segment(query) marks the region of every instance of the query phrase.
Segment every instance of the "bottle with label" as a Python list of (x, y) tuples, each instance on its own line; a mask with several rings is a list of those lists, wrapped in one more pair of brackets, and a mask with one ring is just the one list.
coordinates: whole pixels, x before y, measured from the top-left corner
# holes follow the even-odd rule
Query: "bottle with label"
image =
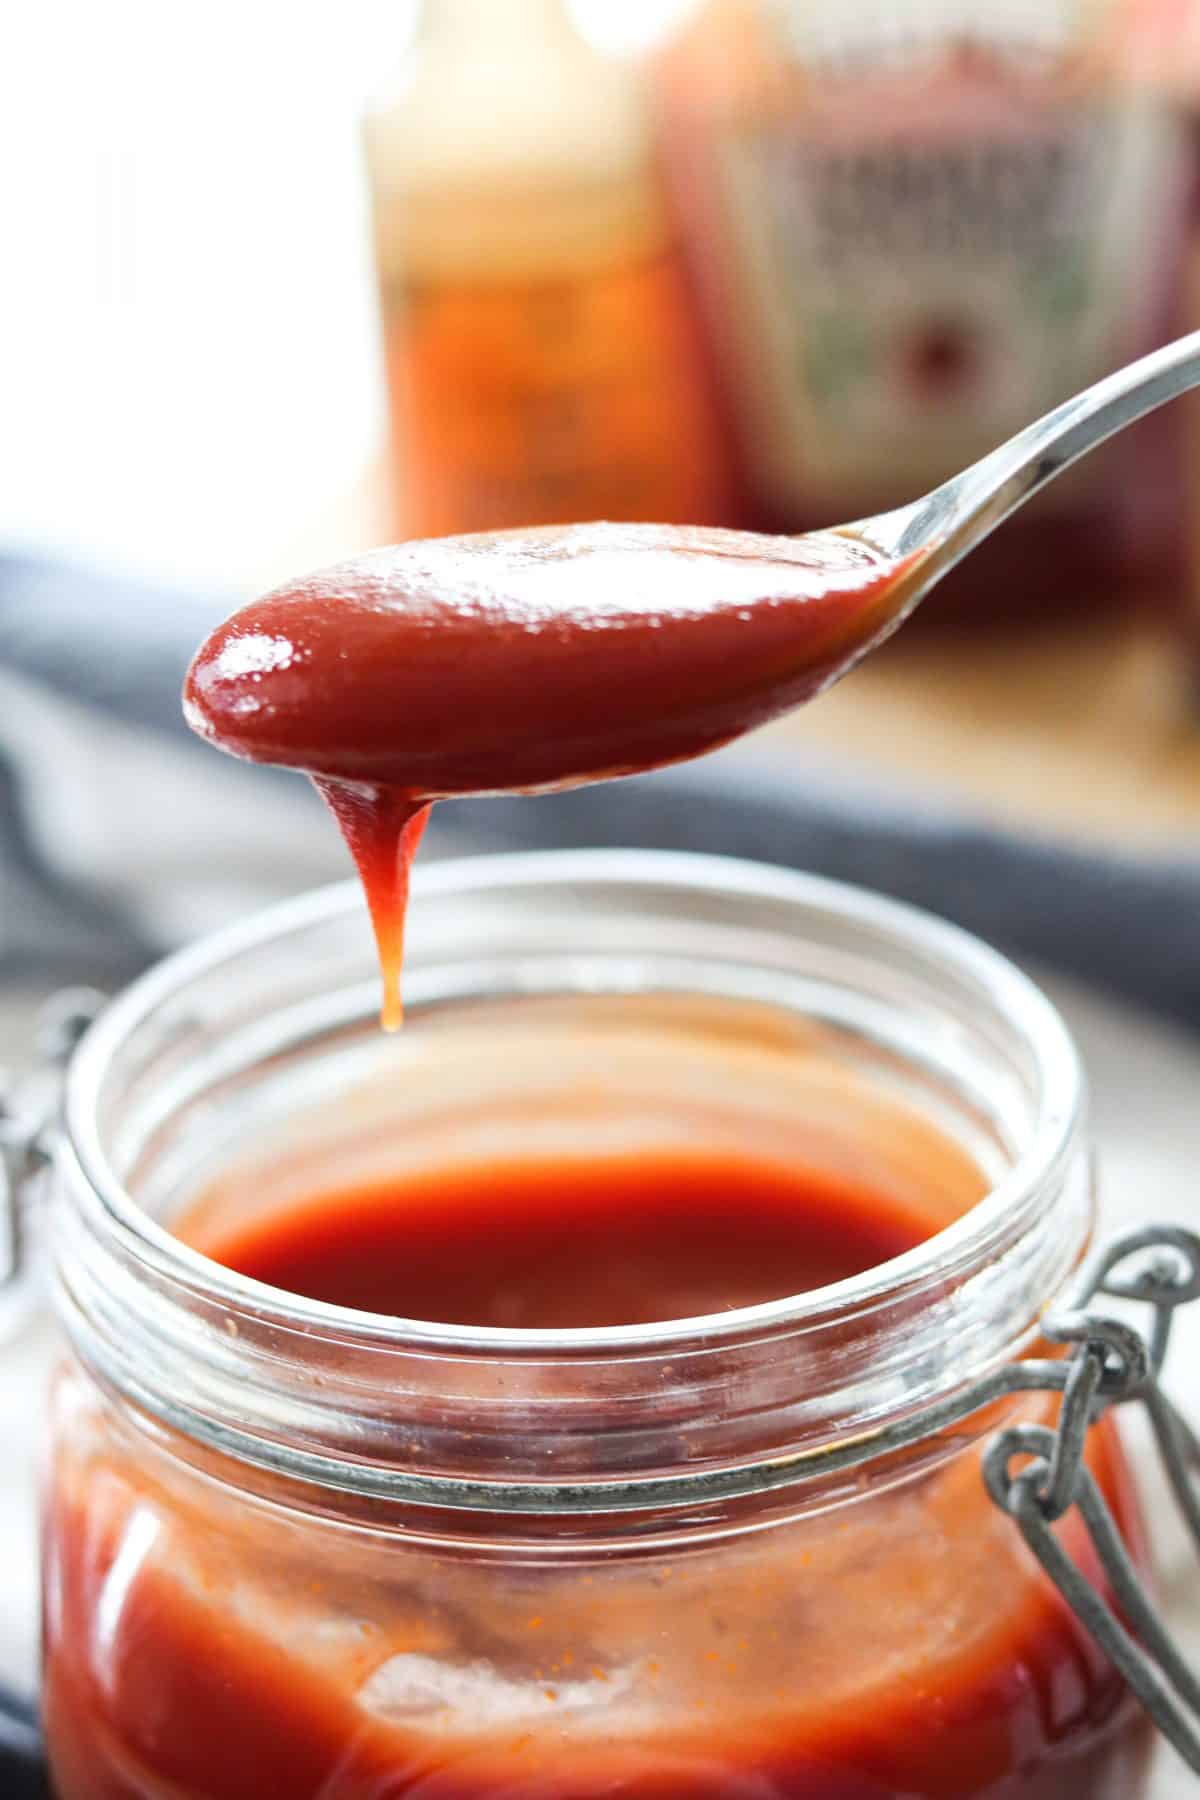
[[(1182, 119), (1155, 83), (1135, 80), (1113, 51), (1112, 6), (1101, 0), (711, 0), (664, 59), (661, 83), (664, 143), (695, 276), (716, 345), (752, 522), (768, 529), (801, 529), (875, 512), (917, 496), (1098, 376), (1186, 327), (1182, 258), (1194, 152)], [(970, 559), (932, 603), (961, 617), (1042, 615), (1066, 596), (1088, 610), (1135, 594), (1177, 597), (1183, 585), (1186, 540), (1180, 419), (1166, 411), (1088, 460)]]
[(719, 524), (728, 512), (727, 460), (678, 247), (673, 243), (643, 75), (634, 65), (604, 55), (581, 36), (562, 0), (427, 0), (398, 84), (368, 115), (366, 134), (396, 468), (396, 528), (400, 535), (422, 536), (602, 517)]

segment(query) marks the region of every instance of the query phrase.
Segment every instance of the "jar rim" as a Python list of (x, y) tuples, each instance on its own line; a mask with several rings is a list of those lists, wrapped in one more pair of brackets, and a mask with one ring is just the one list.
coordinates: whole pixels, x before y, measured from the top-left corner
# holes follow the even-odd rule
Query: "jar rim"
[(123, 1043), (182, 987), (231, 960), (293, 931), (330, 922), (363, 906), (357, 882), (342, 882), (278, 903), (164, 958), (123, 990), (88, 1029), (68, 1065), (64, 1101), (64, 1149), (125, 1248), (159, 1275), (238, 1311), (249, 1308), (289, 1329), (325, 1332), (408, 1351), (520, 1359), (539, 1356), (634, 1356), (794, 1331), (836, 1312), (845, 1316), (938, 1280), (951, 1263), (984, 1258), (1023, 1201), (1063, 1171), (1073, 1147), (1085, 1088), (1073, 1038), (1052, 1003), (1010, 959), (960, 928), (915, 907), (846, 883), (748, 860), (687, 852), (589, 849), (472, 856), (443, 860), (415, 871), (414, 905), (497, 887), (518, 890), (552, 882), (618, 883), (647, 889), (671, 885), (732, 898), (775, 900), (826, 909), (972, 980), (998, 1011), (1020, 1030), (1036, 1061), (1039, 1107), (1028, 1142), (982, 1198), (951, 1224), (894, 1259), (821, 1288), (717, 1314), (625, 1326), (539, 1329), (456, 1325), (376, 1314), (288, 1293), (219, 1265), (169, 1232), (124, 1188), (103, 1147), (98, 1104), (106, 1071)]

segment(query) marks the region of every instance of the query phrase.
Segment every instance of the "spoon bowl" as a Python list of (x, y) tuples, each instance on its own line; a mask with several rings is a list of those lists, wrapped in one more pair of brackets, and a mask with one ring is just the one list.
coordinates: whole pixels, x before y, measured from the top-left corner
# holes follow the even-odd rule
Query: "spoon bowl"
[(234, 614), (201, 648), (188, 675), (184, 707), (192, 727), (232, 754), (299, 768), (323, 778), (385, 783), (426, 800), (466, 793), (533, 791), (607, 778), (700, 754), (816, 696), (900, 624), (933, 586), (1004, 519), (1097, 444), (1200, 381), (1200, 333), (1194, 333), (1115, 373), (1067, 402), (934, 491), (897, 510), (795, 538), (668, 526), (592, 524), (416, 542), (373, 552), (280, 589)]
[(818, 692), (894, 618), (897, 562), (863, 539), (833, 531), (790, 540), (739, 532), (641, 525), (592, 524), (415, 542), (369, 553), (246, 607), (211, 639), (191, 670), (185, 704), (191, 724), (226, 750), (251, 759), (295, 766), (314, 776), (386, 783), (425, 797), (568, 787), (698, 755)]

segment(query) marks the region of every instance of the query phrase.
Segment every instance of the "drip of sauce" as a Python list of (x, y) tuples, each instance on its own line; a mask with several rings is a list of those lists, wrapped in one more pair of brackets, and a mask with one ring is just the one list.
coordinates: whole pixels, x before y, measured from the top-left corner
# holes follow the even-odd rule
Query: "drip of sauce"
[(359, 873), (368, 901), (383, 983), (381, 1022), (384, 1031), (396, 1031), (402, 1023), (403, 1013), (400, 978), (411, 869), (432, 805), (389, 785), (340, 781), (328, 776), (313, 775), (313, 783), (335, 817)]
[(911, 558), (895, 560), (850, 533), (830, 531), (790, 540), (722, 530), (595, 524), (417, 542), (377, 551), (276, 590), (232, 615), (200, 648), (187, 676), (184, 711), (193, 729), (234, 756), (303, 770), (314, 779), (339, 821), (361, 875), (374, 922), (385, 986), (384, 1023), (399, 1023), (399, 975), (408, 869), (431, 803), (452, 796), (546, 791), (633, 773), (703, 754), (817, 695), (895, 626), (912, 598)]

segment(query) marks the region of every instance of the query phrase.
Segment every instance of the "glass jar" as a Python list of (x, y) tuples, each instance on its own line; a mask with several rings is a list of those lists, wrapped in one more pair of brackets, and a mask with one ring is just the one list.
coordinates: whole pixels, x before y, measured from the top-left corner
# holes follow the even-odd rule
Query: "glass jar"
[[(371, 944), (357, 891), (345, 886), (293, 902), (166, 961), (104, 1012), (71, 1060), (51, 1216), (58, 1303), (70, 1350), (57, 1377), (45, 1530), (45, 1722), (59, 1800), (364, 1800), (632, 1796), (820, 1800), (971, 1796), (1132, 1800), (1141, 1790), (1148, 1734), (1122, 1683), (984, 1492), (979, 1459), (999, 1424), (1052, 1417), (1046, 1393), (1018, 1394), (952, 1423), (953, 1401), (984, 1373), (1040, 1353), (1039, 1318), (1079, 1264), (1094, 1224), (1080, 1067), (1057, 1013), (1007, 961), (946, 924), (841, 885), (732, 861), (662, 854), (586, 852), (481, 859), (422, 870), (410, 926), (406, 1029), (398, 1041), (380, 1037)], [(815, 1292), (704, 1319), (601, 1330), (513, 1331), (412, 1323), (284, 1295), (207, 1260), (167, 1229), (184, 1206), (239, 1216), (334, 1180), (448, 1164), (510, 1148), (605, 1155), (672, 1144), (758, 1147), (923, 1203), (945, 1228), (895, 1261)], [(1107, 1418), (1091, 1431), (1090, 1465), (1137, 1554), (1137, 1521), (1114, 1429)], [(1058, 1538), (1091, 1574), (1085, 1534), (1068, 1517)]]

